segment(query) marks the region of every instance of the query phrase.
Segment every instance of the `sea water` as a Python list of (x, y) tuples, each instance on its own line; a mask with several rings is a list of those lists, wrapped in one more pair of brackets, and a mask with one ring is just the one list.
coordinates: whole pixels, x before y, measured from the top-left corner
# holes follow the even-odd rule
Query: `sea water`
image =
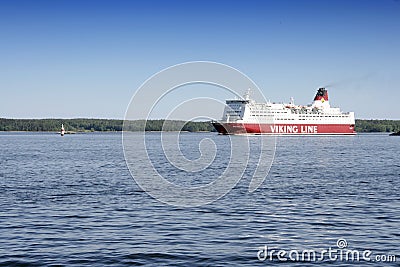
[[(251, 194), (248, 189), (252, 171), (250, 165), (236, 186), (222, 198), (204, 206), (184, 208), (172, 206), (157, 201), (140, 188), (130, 174), (125, 161), (120, 133), (95, 133), (60, 136), (52, 133), (0, 133), (0, 266), (116, 266), (133, 265), (156, 266), (307, 266), (315, 263), (328, 266), (399, 266), (400, 254), (400, 162), (399, 158), (400, 138), (381, 134), (360, 134), (356, 136), (278, 137), (273, 165), (261, 187)], [(185, 156), (192, 160), (199, 156), (199, 141), (209, 137), (218, 147), (212, 169), (205, 173), (186, 175), (181, 171), (173, 171), (171, 167), (161, 168), (171, 181), (190, 186), (212, 182), (213, 174), (223, 169), (230, 152), (229, 146), (221, 145), (230, 141), (229, 137), (210, 133), (183, 133), (181, 141)], [(371, 252), (371, 261), (319, 258), (323, 250), (338, 249), (338, 239), (346, 244), (343, 249)], [(304, 250), (315, 250), (318, 258), (307, 262), (297, 257), (293, 251), (304, 252)], [(376, 255), (396, 256), (398, 262), (376, 262)], [(147, 138), (157, 143), (160, 133), (149, 133)], [(250, 141), (256, 147), (260, 137), (251, 137)], [(165, 157), (154, 157), (153, 160), (165, 161)], [(138, 168), (143, 155), (138, 154)], [(283, 256), (276, 253), (280, 250), (287, 252)]]

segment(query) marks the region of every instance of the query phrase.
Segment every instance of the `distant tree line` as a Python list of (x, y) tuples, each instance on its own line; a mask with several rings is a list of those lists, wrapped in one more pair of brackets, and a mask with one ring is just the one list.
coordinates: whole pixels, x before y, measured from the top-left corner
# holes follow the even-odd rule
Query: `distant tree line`
[(357, 119), (355, 124), (355, 128), (357, 132), (396, 132), (400, 131), (400, 120), (365, 120)]
[[(123, 120), (95, 119), (10, 119), (0, 118), (0, 131), (61, 131), (61, 124), (64, 124), (65, 130), (75, 132), (102, 131), (100, 132), (111, 131), (122, 131), (123, 127)], [(215, 131), (211, 123), (212, 122), (196, 122), (188, 121), (190, 122), (167, 120), (169, 121), (161, 120), (135, 120), (126, 122), (125, 126), (125, 130), (132, 131), (139, 131), (143, 130), (150, 131), (187, 131), (191, 132), (208, 131)]]
[[(123, 120), (95, 119), (10, 119), (0, 118), (0, 131), (60, 131), (61, 125), (62, 123), (67, 131), (83, 132), (92, 131), (122, 131), (123, 125)], [(187, 122), (175, 120), (134, 120), (125, 123), (125, 130), (132, 131), (140, 131), (144, 129), (146, 131), (186, 131), (193, 132), (206, 131), (210, 132), (215, 130), (210, 122)], [(400, 120), (364, 120), (356, 119), (356, 132), (396, 132), (400, 131)]]
[(8, 119), (0, 118), (0, 131), (61, 131), (61, 124), (64, 124), (65, 130), (68, 131), (122, 131), (122, 120), (91, 119)]
[(137, 120), (133, 121), (125, 121), (124, 130), (129, 131), (142, 131), (143, 129), (146, 131), (181, 131), (196, 132), (205, 131), (210, 132), (215, 130), (210, 121), (202, 122), (198, 122), (188, 121), (188, 122), (176, 120)]

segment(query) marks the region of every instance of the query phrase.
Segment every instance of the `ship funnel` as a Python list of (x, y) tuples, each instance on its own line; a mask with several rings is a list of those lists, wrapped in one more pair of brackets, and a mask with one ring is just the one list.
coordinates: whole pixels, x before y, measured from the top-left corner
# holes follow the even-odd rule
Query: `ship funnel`
[(328, 101), (328, 93), (326, 89), (324, 88), (319, 88), (314, 99), (315, 100), (313, 101), (320, 100), (324, 102), (324, 101)]

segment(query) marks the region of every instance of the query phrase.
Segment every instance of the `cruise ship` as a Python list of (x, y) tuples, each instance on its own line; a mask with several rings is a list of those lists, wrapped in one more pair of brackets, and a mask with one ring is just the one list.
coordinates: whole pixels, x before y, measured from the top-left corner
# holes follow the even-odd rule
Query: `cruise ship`
[(281, 135), (355, 135), (355, 119), (354, 112), (342, 112), (339, 108), (330, 106), (327, 88), (319, 88), (311, 105), (294, 105), (293, 97), (289, 104), (266, 102), (268, 103), (258, 103), (250, 98), (250, 91), (249, 89), (242, 99), (226, 100), (226, 104), (222, 119), (219, 121), (212, 121), (213, 125), (219, 134), (258, 134)]

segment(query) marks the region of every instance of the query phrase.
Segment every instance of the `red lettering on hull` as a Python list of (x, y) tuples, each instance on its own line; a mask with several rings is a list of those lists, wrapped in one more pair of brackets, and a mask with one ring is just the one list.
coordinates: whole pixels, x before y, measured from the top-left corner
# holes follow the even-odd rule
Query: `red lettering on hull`
[(352, 135), (356, 134), (354, 129), (354, 125), (342, 124), (274, 124), (232, 123), (226, 123), (212, 122), (217, 131), (222, 134), (275, 134), (279, 135), (292, 134), (335, 134)]

